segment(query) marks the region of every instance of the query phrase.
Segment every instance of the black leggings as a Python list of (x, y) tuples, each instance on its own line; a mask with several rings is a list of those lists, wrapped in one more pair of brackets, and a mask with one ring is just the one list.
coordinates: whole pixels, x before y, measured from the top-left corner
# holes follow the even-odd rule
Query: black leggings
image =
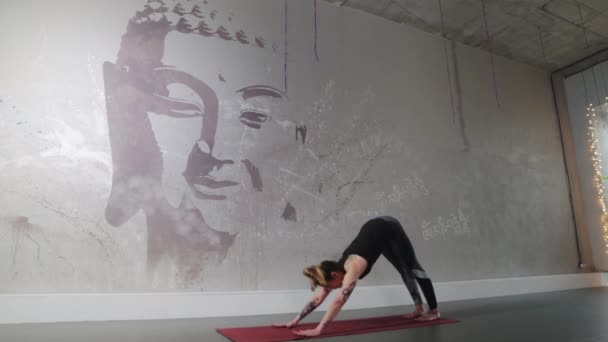
[(416, 305), (422, 305), (422, 300), (416, 282), (418, 283), (427, 301), (430, 310), (437, 309), (437, 304), (436, 297), (432, 283), (417, 259), (412, 245), (401, 225), (397, 220), (391, 217), (381, 217), (391, 225), (393, 233), (382, 253), (388, 260), (399, 272)]

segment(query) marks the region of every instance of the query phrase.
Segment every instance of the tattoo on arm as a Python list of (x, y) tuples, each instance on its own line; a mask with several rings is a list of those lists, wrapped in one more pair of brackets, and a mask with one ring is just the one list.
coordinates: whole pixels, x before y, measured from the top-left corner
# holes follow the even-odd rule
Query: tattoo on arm
[(301, 320), (313, 311), (321, 304), (314, 300), (312, 300), (306, 305), (300, 313), (299, 316)]
[(342, 294), (344, 297), (344, 302), (346, 302), (354, 290), (356, 283), (357, 282), (350, 283), (347, 287), (342, 290)]
[(319, 327), (320, 329), (324, 329), (335, 317), (338, 313), (340, 309), (346, 302), (352, 293), (356, 285), (356, 281), (354, 281), (346, 287), (341, 290), (342, 296), (337, 298), (338, 299), (334, 303), (339, 306), (334, 308), (329, 310), (325, 317), (323, 321), (320, 322)]

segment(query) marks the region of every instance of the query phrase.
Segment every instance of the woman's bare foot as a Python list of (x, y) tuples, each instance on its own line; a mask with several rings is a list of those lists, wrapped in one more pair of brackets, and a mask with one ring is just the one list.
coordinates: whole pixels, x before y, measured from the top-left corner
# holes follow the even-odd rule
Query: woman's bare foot
[(424, 310), (422, 306), (416, 306), (416, 309), (412, 312), (408, 314), (406, 314), (400, 317), (402, 317), (408, 319), (416, 318), (421, 316), (424, 314)]
[(415, 320), (420, 321), (431, 321), (440, 318), (440, 313), (438, 309), (435, 309), (427, 313), (416, 318), (415, 319)]

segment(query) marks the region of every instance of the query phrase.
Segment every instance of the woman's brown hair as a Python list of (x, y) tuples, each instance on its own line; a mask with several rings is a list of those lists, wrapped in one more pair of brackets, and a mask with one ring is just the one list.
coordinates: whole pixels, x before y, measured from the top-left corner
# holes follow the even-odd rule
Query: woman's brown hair
[(332, 272), (345, 272), (344, 268), (338, 263), (334, 261), (326, 260), (317, 265), (314, 265), (304, 268), (303, 273), (306, 277), (310, 278), (310, 286), (313, 292), (318, 285), (324, 287), (328, 286), (328, 282), (332, 280)]

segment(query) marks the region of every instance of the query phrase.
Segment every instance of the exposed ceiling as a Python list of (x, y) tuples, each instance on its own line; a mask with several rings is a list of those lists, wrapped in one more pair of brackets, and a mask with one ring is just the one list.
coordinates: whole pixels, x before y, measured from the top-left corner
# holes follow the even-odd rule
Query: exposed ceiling
[(474, 47), (480, 47), (487, 50), (491, 49), (496, 54), (551, 70), (555, 70), (580, 60), (608, 47), (608, 0), (325, 0), (331, 3), (364, 11), (398, 23), (403, 23), (434, 34), (444, 34), (449, 39)]

